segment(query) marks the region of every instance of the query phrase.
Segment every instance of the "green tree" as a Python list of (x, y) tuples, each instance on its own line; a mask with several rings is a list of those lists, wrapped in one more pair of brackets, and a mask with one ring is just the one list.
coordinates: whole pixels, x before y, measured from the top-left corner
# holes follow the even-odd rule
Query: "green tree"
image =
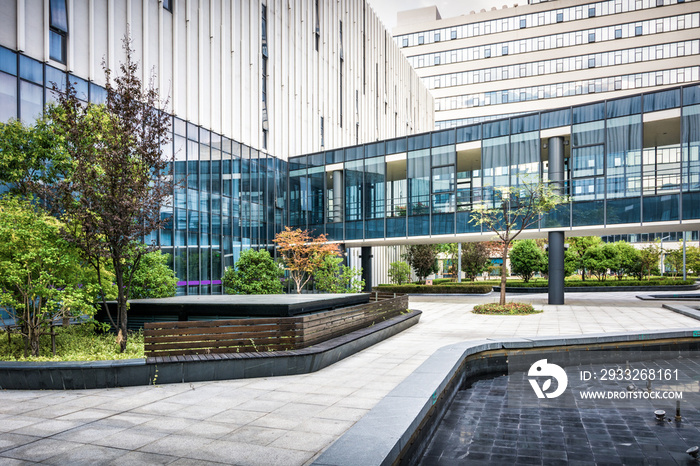
[(391, 262), (388, 273), (391, 283), (399, 285), (409, 283), (410, 279), (411, 269), (409, 265), (405, 262), (401, 261)]
[(316, 288), (320, 291), (331, 293), (360, 293), (364, 287), (365, 281), (361, 278), (362, 270), (346, 266), (342, 264), (342, 258), (334, 255), (329, 255), (325, 257), (321, 266), (315, 270), (313, 276)]
[(618, 251), (619, 259), (619, 268), (614, 272), (618, 275), (618, 279), (621, 279), (623, 275), (633, 275), (639, 266), (640, 256), (640, 251), (627, 242), (619, 241), (614, 244)]
[(618, 270), (620, 266), (619, 250), (614, 244), (610, 243), (599, 244), (589, 249), (584, 253), (584, 263), (587, 269), (601, 281), (605, 281), (610, 270)]
[(581, 275), (582, 281), (585, 281), (587, 271), (584, 259), (584, 255), (588, 249), (596, 246), (602, 243), (602, 239), (599, 237), (588, 236), (590, 237), (573, 237), (568, 239), (570, 257), (570, 261), (575, 265), (576, 270), (581, 271)]
[(161, 215), (161, 208), (171, 197), (173, 186), (168, 166), (172, 163), (172, 155), (164, 156), (162, 149), (168, 141), (171, 116), (159, 109), (168, 104), (161, 101), (156, 87), (142, 85), (137, 63), (132, 58), (131, 40), (127, 36), (124, 40), (126, 61), (120, 65), (120, 73), (113, 77), (110, 70), (105, 67), (106, 105), (84, 104), (78, 99), (74, 88), (69, 85), (63, 93), (57, 92), (57, 103), (48, 107), (47, 113), (55, 130), (65, 138), (65, 148), (73, 164), (71, 175), (56, 183), (55, 197), (48, 203), (62, 212), (66, 223), (65, 237), (80, 250), (83, 260), (95, 268), (101, 285), (100, 263), (107, 258), (111, 263), (118, 292), (115, 316), (109, 309), (107, 314), (112, 325), (117, 329), (117, 342), (122, 352), (126, 348), (128, 300), (131, 296), (133, 277), (144, 255), (158, 247), (141, 243), (141, 239), (163, 227), (169, 220)]
[(686, 246), (686, 269), (691, 270), (696, 274), (700, 274), (700, 248), (693, 246)]
[(25, 340), (25, 357), (29, 347), (32, 356), (39, 356), (39, 337), (47, 333), (54, 320), (95, 313), (91, 304), (95, 296), (95, 289), (86, 270), (82, 268), (77, 249), (61, 237), (61, 222), (25, 200), (21, 200), (12, 196), (0, 198), (0, 303), (16, 321)]
[[(536, 224), (544, 213), (551, 211), (564, 202), (566, 198), (558, 195), (558, 188), (540, 181), (536, 183), (524, 183), (512, 187), (494, 188), (494, 195), (492, 200), (474, 209), (470, 221), (475, 224), (484, 226), (494, 232), (503, 245), (502, 259), (505, 266), (511, 244), (523, 230)], [(499, 304), (506, 305), (506, 289), (507, 273), (503, 272), (501, 276), (501, 288)]]
[(436, 245), (428, 244), (409, 245), (405, 254), (404, 253), (404, 258), (415, 272), (419, 280), (422, 281), (429, 275), (438, 271), (437, 260), (438, 249), (434, 246)]
[(6, 123), (0, 123), (0, 181), (14, 192), (26, 197), (30, 192), (42, 197), (46, 195), (44, 191), (47, 187), (52, 186), (60, 178), (69, 176), (72, 171), (72, 162), (65, 148), (64, 137), (56, 129), (47, 118), (41, 117), (32, 126), (24, 125), (20, 120), (11, 120)]
[(133, 276), (131, 297), (135, 299), (171, 297), (176, 295), (177, 279), (173, 270), (167, 265), (170, 258), (170, 254), (164, 254), (159, 250), (145, 254), (142, 258), (136, 271)]
[(650, 245), (640, 250), (639, 269), (640, 267), (640, 280), (651, 275), (659, 273), (659, 265), (661, 257), (661, 251), (658, 244), (650, 244)]
[(482, 273), (487, 270), (490, 264), (490, 254), (489, 249), (484, 242), (471, 242), (462, 244), (461, 268), (468, 280), (473, 281)]
[(268, 251), (263, 249), (258, 251), (252, 249), (248, 249), (243, 251), (233, 268), (227, 268), (222, 279), (222, 283), (226, 294), (280, 294), (284, 292), (280, 278), (284, 275), (283, 269), (273, 260)]
[(510, 259), (511, 269), (514, 274), (521, 276), (526, 283), (532, 278), (535, 273), (543, 269), (546, 258), (544, 252), (539, 248), (534, 240), (522, 240), (514, 242), (510, 254)]

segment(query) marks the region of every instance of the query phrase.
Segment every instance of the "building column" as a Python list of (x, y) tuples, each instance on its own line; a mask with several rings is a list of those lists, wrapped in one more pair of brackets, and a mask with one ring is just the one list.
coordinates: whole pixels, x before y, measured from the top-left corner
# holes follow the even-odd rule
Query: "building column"
[(337, 223), (343, 221), (343, 174), (342, 170), (335, 170), (332, 175), (333, 183), (333, 217), (332, 221)]
[(372, 288), (372, 247), (361, 247), (361, 256), (362, 278), (365, 283), (364, 292), (371, 292)]
[(462, 270), (461, 263), (462, 247), (462, 243), (458, 243), (457, 264), (457, 278), (456, 282), (461, 283), (461, 276)]
[[(564, 252), (565, 246), (564, 240), (565, 236), (564, 231), (556, 231), (548, 233), (548, 248), (549, 252), (548, 271), (548, 304), (565, 304), (564, 289), (564, 281), (565, 277), (564, 266)], [(556, 190), (558, 194), (562, 194), (564, 183), (564, 141), (563, 137), (553, 137), (548, 139), (549, 157), (549, 166), (548, 175), (550, 183)]]

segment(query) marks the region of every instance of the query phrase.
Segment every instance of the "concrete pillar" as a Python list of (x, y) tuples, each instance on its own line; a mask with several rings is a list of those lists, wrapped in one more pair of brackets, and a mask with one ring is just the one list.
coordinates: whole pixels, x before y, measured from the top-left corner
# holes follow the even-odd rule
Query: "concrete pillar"
[(361, 256), (362, 278), (365, 282), (364, 292), (371, 292), (372, 288), (372, 247), (361, 247)]
[(459, 243), (458, 243), (457, 264), (457, 282), (461, 284), (461, 275), (462, 271), (461, 266), (462, 244), (460, 243)]
[(333, 217), (332, 222), (343, 222), (343, 173), (341, 170), (333, 171)]
[[(565, 304), (564, 289), (564, 281), (565, 277), (564, 268), (564, 240), (565, 236), (564, 231), (557, 231), (548, 233), (549, 249), (549, 257), (548, 304)], [(563, 190), (564, 182), (564, 141), (563, 137), (553, 137), (548, 139), (549, 156), (548, 175), (550, 181), (560, 194)]]

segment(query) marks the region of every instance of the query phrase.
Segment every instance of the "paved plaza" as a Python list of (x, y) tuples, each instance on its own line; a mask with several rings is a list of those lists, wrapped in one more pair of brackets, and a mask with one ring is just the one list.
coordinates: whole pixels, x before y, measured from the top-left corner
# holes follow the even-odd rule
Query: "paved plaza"
[(469, 312), (475, 303), (497, 301), (497, 294), (477, 297), (453, 296), (422, 296), (410, 298), (411, 308), (423, 310), (420, 324), (316, 373), (282, 377), (77, 391), (0, 391), (0, 464), (144, 464), (189, 464), (300, 465), (310, 463), (438, 348), (455, 342), (473, 339), (548, 336), (610, 332), (700, 328), (699, 321), (661, 308), (661, 302), (642, 301), (635, 298), (636, 293), (608, 292), (604, 293), (567, 293), (567, 305), (548, 306), (546, 294), (509, 295), (509, 299), (532, 303), (544, 313), (527, 316), (480, 316)]

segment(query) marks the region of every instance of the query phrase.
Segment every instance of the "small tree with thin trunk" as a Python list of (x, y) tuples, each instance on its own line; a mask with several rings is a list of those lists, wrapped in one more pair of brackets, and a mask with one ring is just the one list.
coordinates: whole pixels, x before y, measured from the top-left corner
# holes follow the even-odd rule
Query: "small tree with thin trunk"
[(284, 264), (296, 286), (297, 293), (301, 293), (301, 291), (316, 270), (323, 266), (326, 257), (332, 255), (339, 255), (338, 244), (328, 243), (326, 237), (322, 234), (317, 237), (312, 237), (308, 230), (294, 229), (286, 226), (284, 231), (278, 233), (273, 240), (277, 245), (277, 249), (282, 257)]
[(507, 274), (505, 268), (509, 249), (513, 241), (522, 231), (538, 222), (542, 214), (550, 211), (563, 202), (565, 198), (557, 194), (558, 188), (545, 183), (526, 183), (513, 187), (495, 188), (492, 206), (483, 204), (475, 208), (472, 212), (470, 222), (484, 226), (495, 233), (503, 246), (502, 259), (504, 268), (501, 277), (500, 304), (505, 306), (506, 300), (506, 288)]
[(404, 256), (404, 258), (413, 269), (418, 277), (419, 281), (424, 281), (427, 276), (438, 271), (437, 262), (438, 249), (436, 245), (430, 244), (409, 245)]
[(84, 260), (98, 272), (98, 280), (103, 287), (100, 265), (105, 260), (111, 261), (118, 292), (115, 316), (107, 307), (103, 292), (103, 302), (112, 325), (117, 329), (117, 341), (122, 352), (126, 347), (128, 302), (132, 288), (132, 281), (143, 255), (157, 247), (141, 243), (143, 238), (164, 226), (168, 219), (161, 217), (161, 209), (172, 192), (172, 182), (167, 170), (172, 159), (162, 155), (162, 148), (168, 140), (169, 116), (158, 109), (166, 104), (161, 101), (157, 90), (152, 84), (145, 90), (138, 76), (138, 66), (132, 57), (131, 40), (127, 37), (123, 40), (127, 60), (120, 65), (120, 74), (113, 79), (110, 69), (105, 68), (107, 98), (105, 105), (83, 104), (78, 100), (74, 89), (69, 85), (64, 93), (58, 93), (58, 103), (48, 108), (48, 114), (56, 128), (65, 136), (65, 147), (74, 165), (71, 175), (58, 183), (51, 203), (60, 210), (66, 223), (65, 237), (80, 250)]
[(486, 244), (482, 242), (476, 243), (463, 243), (462, 248), (461, 267), (468, 280), (473, 281), (484, 271), (487, 270), (490, 263), (490, 256), (489, 249)]

